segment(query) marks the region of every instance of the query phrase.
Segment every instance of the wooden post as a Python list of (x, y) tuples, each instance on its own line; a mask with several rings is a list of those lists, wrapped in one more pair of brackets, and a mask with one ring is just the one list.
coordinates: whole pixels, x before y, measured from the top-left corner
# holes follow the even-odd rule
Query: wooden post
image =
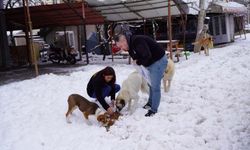
[(82, 59), (82, 45), (81, 38), (82, 40), (81, 36), (81, 34), (80, 30), (81, 32), (80, 26), (77, 26), (77, 30), (78, 44), (78, 50), (80, 58), (80, 62)]
[(156, 33), (155, 20), (152, 20), (153, 33), (154, 40), (156, 40)]
[(64, 26), (64, 38), (65, 42), (63, 50), (66, 55), (68, 56), (67, 47), (68, 49), (68, 41), (67, 37), (66, 26)]
[(111, 55), (112, 59), (112, 62), (114, 62), (114, 58), (113, 49), (112, 51), (113, 45), (112, 40), (109, 42), (111, 42), (110, 46), (111, 50), (112, 57)]
[[(29, 1), (27, 0), (23, 0), (23, 5), (25, 9), (24, 10), (26, 26), (28, 25), (28, 30), (26, 32), (26, 41), (30, 41), (28, 43), (29, 45), (28, 46), (30, 47), (31, 53), (34, 59), (34, 63), (36, 76), (38, 76), (39, 75), (38, 68), (37, 60), (35, 50), (34, 51), (33, 38), (32, 25), (29, 9)], [(28, 32), (28, 36), (27, 34)]]
[(146, 33), (146, 19), (143, 18), (143, 32), (145, 36)]
[[(183, 47), (184, 53), (186, 60), (188, 59), (187, 56), (187, 54), (185, 49), (186, 45), (185, 47), (186, 43), (186, 30), (187, 18), (187, 14), (184, 14), (183, 28)], [(183, 18), (183, 17), (182, 16), (182, 18)]]
[(86, 22), (84, 21), (85, 17), (85, 0), (82, 0), (82, 6), (83, 12), (82, 10), (83, 16), (82, 21), (84, 36), (84, 45), (85, 49), (86, 59), (87, 64), (89, 64), (89, 58), (87, 50), (87, 37), (86, 26)]
[(113, 35), (113, 30), (112, 32), (113, 28), (113, 23), (114, 25), (113, 21), (111, 24), (110, 22), (110, 26), (109, 24), (107, 29), (108, 37), (108, 41), (110, 44), (110, 50), (111, 48), (110, 52), (111, 50), (112, 62), (114, 62), (114, 54), (112, 49), (113, 47), (113, 37), (112, 39)]
[(169, 37), (168, 37), (170, 42), (169, 45), (170, 57), (173, 61), (172, 47), (172, 27), (171, 12), (171, 0), (168, 0), (168, 29), (169, 33), (168, 31), (169, 35), (168, 33)]
[(83, 25), (84, 35), (84, 39), (85, 47), (86, 61), (88, 65), (89, 63), (89, 59), (87, 49), (87, 37), (86, 28), (86, 24)]
[(31, 54), (30, 56), (31, 52), (30, 42), (29, 35), (29, 31), (28, 33), (29, 28), (28, 21), (27, 12), (25, 4), (25, 0), (23, 0), (24, 15), (25, 23), (25, 37), (26, 41), (27, 55), (27, 59), (30, 65), (32, 65)]

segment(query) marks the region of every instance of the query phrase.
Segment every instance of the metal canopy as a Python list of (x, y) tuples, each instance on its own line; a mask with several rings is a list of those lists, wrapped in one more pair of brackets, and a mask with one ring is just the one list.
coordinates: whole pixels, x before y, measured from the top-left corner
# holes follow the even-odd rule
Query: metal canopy
[[(87, 3), (92, 7), (98, 11), (100, 11), (101, 14), (106, 17), (106, 20), (113, 21), (137, 20), (140, 19), (154, 18), (168, 16), (168, 1), (166, 0), (130, 0), (122, 1), (118, 2), (114, 0), (106, 0), (102, 1), (98, 0), (86, 0)], [(187, 14), (189, 9), (188, 8), (188, 3), (186, 3), (181, 0), (172, 0), (170, 4), (171, 4), (171, 15), (174, 15)]]

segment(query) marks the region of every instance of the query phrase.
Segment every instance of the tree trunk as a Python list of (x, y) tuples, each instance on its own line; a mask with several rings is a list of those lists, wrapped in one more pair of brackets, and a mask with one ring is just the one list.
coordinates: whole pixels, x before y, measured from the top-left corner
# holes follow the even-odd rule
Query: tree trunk
[[(196, 38), (195, 42), (196, 41), (200, 38), (201, 34), (204, 24), (204, 20), (206, 15), (205, 8), (205, 0), (200, 0), (199, 5), (200, 10), (199, 13), (198, 19), (197, 32)], [(201, 48), (201, 46), (197, 44), (195, 45), (194, 46), (194, 52), (198, 52)]]

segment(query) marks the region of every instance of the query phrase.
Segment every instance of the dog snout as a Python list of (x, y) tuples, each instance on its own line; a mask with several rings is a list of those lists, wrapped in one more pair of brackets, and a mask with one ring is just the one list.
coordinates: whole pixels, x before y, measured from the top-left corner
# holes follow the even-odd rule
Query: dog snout
[(125, 107), (125, 101), (123, 100), (118, 101), (116, 104), (116, 106), (119, 112), (120, 111)]
[(117, 106), (118, 111), (120, 112), (122, 109), (121, 107)]

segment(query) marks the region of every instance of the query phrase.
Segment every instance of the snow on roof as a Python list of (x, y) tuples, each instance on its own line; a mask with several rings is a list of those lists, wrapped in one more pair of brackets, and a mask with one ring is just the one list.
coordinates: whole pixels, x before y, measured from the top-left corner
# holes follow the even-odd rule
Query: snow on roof
[[(247, 8), (242, 4), (235, 2), (224, 2), (222, 1), (212, 2), (212, 0), (206, 0), (205, 3), (205, 9), (209, 9), (210, 6), (216, 6), (221, 8), (219, 10), (217, 8), (216, 12), (218, 13), (218, 10), (220, 12), (219, 13), (245, 13), (247, 12)], [(195, 0), (183, 0), (183, 2), (187, 3), (189, 8), (189, 10), (188, 14), (198, 15), (199, 9), (199, 1)], [(214, 9), (213, 11), (215, 11)]]
[(236, 2), (214, 2), (213, 4), (212, 2), (211, 8), (211, 12), (218, 13), (247, 13), (247, 7), (246, 7), (243, 5)]
[(235, 7), (233, 8), (240, 7), (246, 7), (244, 5), (236, 2), (213, 2), (217, 5), (219, 5), (223, 7)]
[[(200, 9), (199, 6), (199, 0), (183, 0), (183, 2), (187, 3), (189, 8), (189, 10), (188, 14), (197, 15), (198, 15)], [(212, 3), (212, 0), (211, 0), (205, 0), (205, 9), (207, 9), (211, 1)]]

